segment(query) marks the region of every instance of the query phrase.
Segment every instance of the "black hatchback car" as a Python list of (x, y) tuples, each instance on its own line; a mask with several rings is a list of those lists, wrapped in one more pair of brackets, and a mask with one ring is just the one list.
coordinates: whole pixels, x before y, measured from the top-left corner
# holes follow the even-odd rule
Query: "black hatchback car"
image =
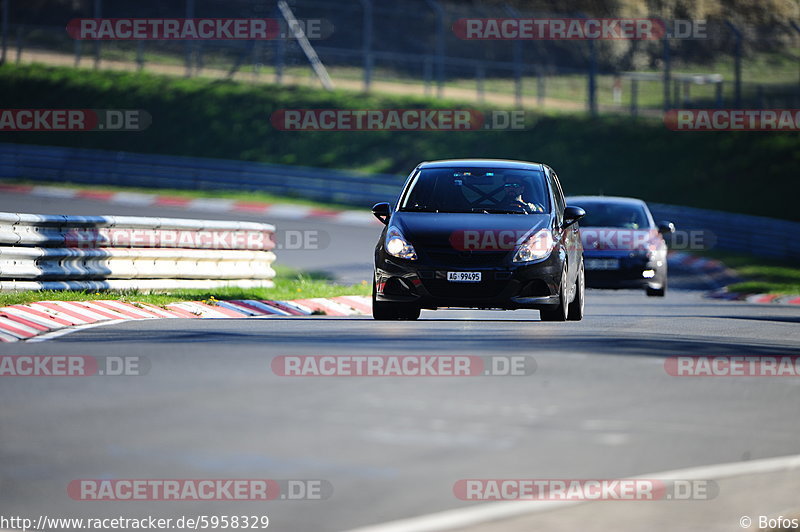
[(577, 221), (586, 214), (581, 208), (567, 206), (558, 178), (552, 169), (540, 163), (484, 159), (478, 160), (450, 160), (421, 163), (410, 175), (396, 204), (378, 203), (373, 208), (373, 214), (386, 225), (376, 246), (373, 288), (373, 315), (376, 320), (417, 319), (422, 308), (538, 309), (543, 321), (581, 320), (584, 307), (584, 269), (582, 248)]

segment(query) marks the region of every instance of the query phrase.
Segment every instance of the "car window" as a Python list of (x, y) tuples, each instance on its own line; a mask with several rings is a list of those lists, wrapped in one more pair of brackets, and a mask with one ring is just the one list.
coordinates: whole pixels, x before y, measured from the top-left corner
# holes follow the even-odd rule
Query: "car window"
[(537, 170), (476, 168), (434, 168), (421, 170), (409, 186), (401, 201), (400, 210), (423, 212), (480, 212), (517, 214), (545, 213), (550, 211), (550, 203), (543, 172)]
[(639, 205), (630, 205), (617, 203), (601, 202), (593, 202), (575, 202), (574, 204), (584, 209), (587, 213), (580, 223), (581, 227), (606, 227), (636, 229), (650, 229), (650, 222), (647, 213), (643, 207)]
[(552, 192), (552, 196), (555, 206), (556, 222), (560, 225), (563, 221), (563, 213), (565, 206), (565, 200), (556, 176), (552, 169), (549, 169), (548, 174), (548, 178)]

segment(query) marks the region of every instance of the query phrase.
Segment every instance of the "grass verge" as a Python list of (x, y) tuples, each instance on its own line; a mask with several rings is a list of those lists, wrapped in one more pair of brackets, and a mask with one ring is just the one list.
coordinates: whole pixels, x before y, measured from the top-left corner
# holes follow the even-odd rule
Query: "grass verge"
[(728, 291), (742, 293), (766, 293), (791, 295), (800, 294), (800, 267), (788, 261), (774, 260), (748, 255), (714, 250), (706, 255), (721, 261), (727, 266), (737, 272), (744, 281), (727, 286)]
[(340, 285), (332, 283), (329, 277), (316, 272), (300, 272), (286, 267), (276, 266), (275, 287), (270, 289), (250, 289), (228, 288), (216, 290), (179, 290), (154, 293), (143, 293), (136, 291), (105, 291), (101, 292), (69, 291), (33, 291), (0, 293), (0, 307), (16, 304), (25, 304), (40, 301), (54, 300), (63, 301), (118, 300), (133, 303), (137, 302), (154, 304), (160, 306), (179, 301), (204, 301), (212, 305), (216, 301), (243, 299), (268, 300), (284, 300), (339, 296), (344, 295), (369, 295), (371, 288), (365, 281), (357, 285)]

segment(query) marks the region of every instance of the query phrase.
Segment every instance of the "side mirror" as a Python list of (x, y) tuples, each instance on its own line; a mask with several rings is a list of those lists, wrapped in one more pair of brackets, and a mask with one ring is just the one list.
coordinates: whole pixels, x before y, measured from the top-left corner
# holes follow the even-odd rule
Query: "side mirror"
[(372, 209), (372, 214), (384, 224), (388, 224), (389, 219), (391, 215), (391, 205), (387, 202), (382, 202), (374, 205)]
[(676, 229), (674, 223), (667, 221), (662, 221), (658, 223), (658, 232), (663, 235), (670, 234), (674, 233)]
[(575, 206), (566, 206), (564, 212), (564, 220), (563, 227), (565, 228), (573, 224), (585, 216), (586, 212), (582, 208)]

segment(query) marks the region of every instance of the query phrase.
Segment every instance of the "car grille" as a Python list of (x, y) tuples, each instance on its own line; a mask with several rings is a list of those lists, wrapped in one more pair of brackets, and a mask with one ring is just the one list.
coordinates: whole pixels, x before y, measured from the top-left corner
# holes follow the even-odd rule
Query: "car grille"
[(447, 281), (446, 279), (424, 279), (422, 282), (424, 287), (432, 296), (453, 299), (462, 299), (466, 300), (478, 298), (490, 298), (498, 296), (508, 285), (509, 281), (484, 280), (476, 283), (459, 283)]

